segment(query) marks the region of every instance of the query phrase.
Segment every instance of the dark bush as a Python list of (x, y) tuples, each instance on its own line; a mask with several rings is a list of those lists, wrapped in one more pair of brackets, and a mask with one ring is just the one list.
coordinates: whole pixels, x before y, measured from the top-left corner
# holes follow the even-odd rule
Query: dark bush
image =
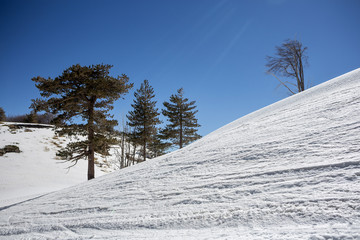
[(20, 150), (18, 146), (12, 145), (6, 145), (5, 147), (0, 149), (0, 156), (2, 156), (6, 153), (12, 152), (19, 153), (20, 153)]
[(26, 120), (26, 114), (22, 115), (20, 115), (8, 116), (6, 119), (7, 122), (20, 122), (24, 123)]
[(6, 119), (5, 110), (4, 112), (3, 108), (0, 107), (0, 121), (5, 121)]
[(6, 121), (9, 122), (31, 123), (35, 123), (46, 124), (51, 124), (52, 120), (54, 119), (54, 115), (49, 113), (41, 114), (36, 114), (36, 115), (29, 113), (31, 114), (26, 114), (20, 115), (10, 116), (6, 118)]

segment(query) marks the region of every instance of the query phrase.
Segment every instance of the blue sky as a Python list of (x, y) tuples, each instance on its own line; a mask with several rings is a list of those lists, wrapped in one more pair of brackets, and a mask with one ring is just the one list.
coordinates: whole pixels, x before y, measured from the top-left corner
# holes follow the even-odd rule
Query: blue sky
[(289, 96), (284, 88), (276, 88), (279, 82), (271, 76), (265, 74), (265, 55), (273, 55), (276, 46), (289, 38), (296, 38), (308, 47), (309, 65), (305, 70), (305, 79), (313, 86), (360, 67), (360, 0), (303, 0), (299, 1), (291, 0), (142, 0), (57, 1), (19, 0), (8, 1), (0, 0), (0, 106), (4, 108), (7, 115), (27, 114), (31, 99), (39, 97), (39, 93), (31, 79), (36, 76), (55, 77), (61, 74), (63, 70), (74, 64), (88, 65), (102, 63), (114, 65), (110, 75), (127, 74), (135, 85), (134, 89), (124, 99), (116, 102), (114, 111), (115, 119), (121, 120), (130, 109), (134, 90), (138, 88), (143, 80), (147, 79), (154, 88), (159, 109), (178, 88), (183, 87), (187, 98), (197, 101), (199, 122), (202, 126), (199, 131), (202, 136), (238, 118)]

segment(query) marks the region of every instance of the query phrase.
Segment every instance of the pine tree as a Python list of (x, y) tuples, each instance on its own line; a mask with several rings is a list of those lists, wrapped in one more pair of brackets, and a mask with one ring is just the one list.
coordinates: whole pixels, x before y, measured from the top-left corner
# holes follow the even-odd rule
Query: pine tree
[(170, 102), (163, 102), (165, 109), (162, 110), (162, 114), (167, 117), (170, 124), (166, 125), (166, 126), (162, 131), (163, 138), (171, 140), (172, 145), (177, 145), (181, 148), (186, 145), (200, 138), (201, 136), (197, 134), (197, 130), (200, 126), (197, 122), (195, 115), (199, 110), (193, 110), (196, 108), (195, 101), (187, 102), (190, 101), (186, 98), (184, 98), (184, 93), (183, 88), (179, 88), (176, 95), (171, 95)]
[(146, 161), (147, 153), (147, 149), (149, 145), (153, 140), (153, 138), (156, 133), (156, 125), (160, 123), (158, 110), (156, 107), (156, 103), (153, 99), (155, 96), (153, 88), (149, 84), (148, 80), (144, 80), (140, 87), (134, 94), (135, 99), (133, 105), (132, 103), (133, 110), (128, 113), (127, 117), (129, 121), (128, 123), (130, 127), (133, 127), (133, 133), (131, 139), (136, 143), (142, 146), (143, 161)]
[(149, 145), (148, 149), (149, 149), (151, 157), (154, 158), (165, 154), (167, 149), (171, 146), (171, 144), (167, 142), (164, 141), (164, 137), (161, 133), (161, 131), (162, 130), (158, 129), (156, 130), (156, 134), (154, 134), (152, 141)]
[(38, 117), (35, 111), (31, 111), (31, 113), (26, 115), (25, 120), (26, 123), (38, 123)]
[(107, 156), (110, 145), (114, 140), (111, 135), (113, 128), (117, 123), (107, 111), (113, 109), (113, 103), (129, 91), (133, 85), (128, 83), (129, 78), (124, 74), (115, 78), (108, 75), (112, 66), (100, 64), (98, 65), (84, 66), (74, 65), (67, 69), (59, 76), (54, 79), (50, 78), (46, 79), (40, 76), (32, 79), (35, 83), (40, 92), (42, 99), (33, 100), (32, 108), (36, 111), (45, 111), (54, 114), (55, 118), (53, 120), (57, 128), (57, 134), (77, 137), (82, 136), (86, 139), (72, 142), (58, 152), (57, 155), (68, 161), (70, 161), (76, 164), (80, 159), (85, 158), (88, 160), (88, 178), (89, 180), (95, 177), (94, 169), (95, 161), (94, 156), (95, 152)]

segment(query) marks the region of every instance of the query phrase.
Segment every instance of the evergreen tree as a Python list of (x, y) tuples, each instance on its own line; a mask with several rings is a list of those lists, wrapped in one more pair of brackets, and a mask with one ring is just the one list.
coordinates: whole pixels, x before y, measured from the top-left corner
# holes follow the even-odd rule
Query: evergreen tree
[(171, 146), (171, 144), (167, 142), (164, 142), (164, 137), (161, 133), (161, 130), (157, 129), (156, 134), (154, 134), (152, 141), (149, 145), (148, 149), (149, 149), (151, 157), (154, 158), (165, 154), (167, 149)]
[(35, 111), (31, 111), (31, 113), (26, 115), (25, 120), (26, 123), (38, 123), (38, 117)]
[(6, 119), (5, 110), (4, 112), (3, 108), (0, 107), (0, 121), (5, 121)]
[(63, 135), (76, 136), (74, 137), (84, 136), (86, 140), (80, 140), (70, 143), (64, 148), (59, 151), (57, 155), (76, 164), (80, 159), (85, 158), (88, 160), (88, 178), (89, 180), (95, 177), (94, 170), (94, 152), (104, 155), (108, 154), (109, 146), (114, 140), (111, 136), (114, 127), (117, 123), (107, 111), (113, 109), (113, 103), (129, 91), (133, 85), (128, 83), (129, 79), (126, 75), (115, 77), (109, 76), (109, 71), (112, 66), (100, 64), (98, 65), (84, 66), (74, 65), (67, 69), (59, 76), (54, 79), (49, 78), (37, 77), (32, 79), (35, 83), (40, 92), (42, 99), (33, 100), (32, 108), (36, 111), (45, 111), (54, 114), (55, 118), (53, 120), (57, 128), (57, 134)]
[(142, 146), (143, 161), (146, 161), (147, 151), (148, 146), (153, 140), (153, 138), (156, 133), (156, 125), (160, 123), (158, 110), (156, 107), (156, 103), (153, 99), (155, 96), (153, 88), (149, 84), (148, 80), (144, 80), (140, 87), (134, 94), (135, 99), (133, 105), (132, 103), (133, 110), (128, 113), (127, 117), (129, 121), (128, 126), (133, 127), (133, 131), (131, 139), (136, 143)]
[(171, 95), (170, 102), (163, 102), (165, 109), (162, 110), (162, 114), (167, 117), (170, 124), (166, 125), (166, 126), (162, 131), (163, 138), (171, 140), (172, 145), (177, 145), (181, 148), (186, 145), (200, 138), (201, 136), (197, 134), (197, 128), (201, 126), (197, 123), (197, 119), (194, 115), (199, 111), (194, 109), (196, 108), (195, 101), (188, 102), (189, 100), (183, 96), (184, 93), (183, 88), (179, 88), (176, 95)]

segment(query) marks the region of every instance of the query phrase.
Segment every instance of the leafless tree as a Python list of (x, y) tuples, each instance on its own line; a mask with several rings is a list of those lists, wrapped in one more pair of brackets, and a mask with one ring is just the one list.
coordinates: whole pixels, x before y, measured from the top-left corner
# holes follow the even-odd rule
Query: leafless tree
[[(294, 94), (305, 90), (304, 67), (307, 63), (308, 58), (306, 54), (307, 47), (303, 47), (301, 41), (288, 39), (279, 47), (278, 45), (276, 48), (276, 52), (274, 57), (270, 56), (265, 57), (267, 61), (266, 67), (268, 68), (267, 73), (273, 75), (280, 83), (282, 85), (287, 88), (290, 93)], [(286, 78), (291, 78), (296, 80), (296, 83), (282, 80), (276, 75), (282, 76)]]
[(115, 159), (114, 163), (116, 168), (120, 169), (142, 162), (142, 158), (139, 158), (140, 155), (138, 151), (138, 146), (136, 142), (131, 137), (132, 128), (126, 124), (125, 125), (123, 120), (122, 129), (122, 130), (118, 132), (118, 143), (116, 148), (114, 148)]

